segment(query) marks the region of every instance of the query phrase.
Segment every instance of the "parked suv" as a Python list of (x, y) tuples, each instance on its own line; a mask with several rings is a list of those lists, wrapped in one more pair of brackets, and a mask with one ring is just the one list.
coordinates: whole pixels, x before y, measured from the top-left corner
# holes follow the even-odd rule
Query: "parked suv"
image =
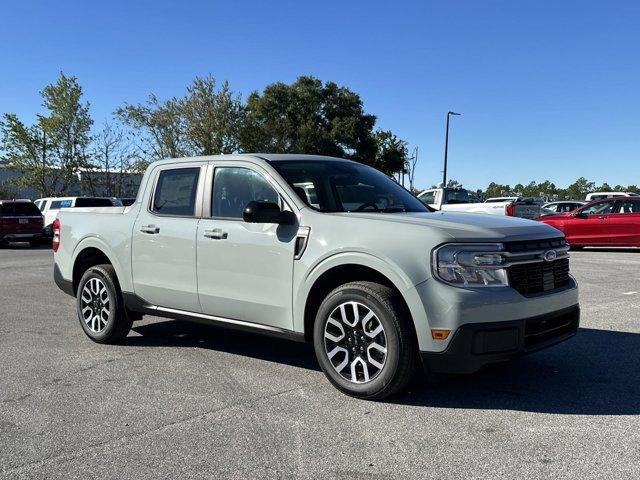
[(0, 245), (6, 244), (12, 242), (28, 242), (33, 246), (37, 245), (41, 240), (43, 235), (43, 217), (35, 204), (28, 200), (0, 200)]
[(205, 322), (313, 343), (319, 364), (331, 382), (342, 391), (361, 398), (382, 398), (403, 389), (420, 364), (431, 372), (468, 373), (490, 363), (504, 361), (560, 342), (576, 334), (579, 322), (578, 289), (569, 272), (568, 248), (561, 232), (545, 224), (513, 217), (432, 211), (402, 187), (376, 169), (348, 160), (316, 156), (255, 154), (189, 158), (154, 162), (146, 171), (136, 203), (121, 209), (81, 208), (61, 210), (54, 224), (54, 279), (60, 288), (76, 298), (78, 321), (88, 337), (101, 344), (122, 341), (134, 321), (144, 314)]

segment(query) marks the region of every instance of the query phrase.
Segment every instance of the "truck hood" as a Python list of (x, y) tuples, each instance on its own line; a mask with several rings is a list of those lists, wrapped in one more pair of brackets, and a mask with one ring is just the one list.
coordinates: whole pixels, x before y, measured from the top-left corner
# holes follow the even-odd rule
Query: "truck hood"
[(353, 213), (340, 213), (336, 215), (375, 220), (392, 224), (406, 224), (423, 226), (429, 228), (436, 229), (458, 241), (507, 241), (562, 237), (563, 233), (549, 225), (537, 221), (511, 217), (483, 214), (449, 212), (413, 213)]

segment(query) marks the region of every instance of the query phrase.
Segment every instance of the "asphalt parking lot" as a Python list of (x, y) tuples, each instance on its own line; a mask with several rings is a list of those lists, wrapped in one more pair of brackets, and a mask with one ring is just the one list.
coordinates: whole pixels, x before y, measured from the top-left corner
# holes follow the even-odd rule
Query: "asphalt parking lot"
[(48, 249), (0, 248), (0, 477), (5, 478), (151, 478), (414, 478), (463, 479), (480, 478), (638, 478), (640, 474), (640, 250), (572, 252), (572, 269), (581, 286), (582, 326), (577, 337), (560, 346), (475, 375), (448, 379), (436, 384), (418, 383), (409, 393), (380, 404), (352, 399), (336, 391), (319, 371), (310, 346), (193, 324), (154, 318), (138, 322), (124, 344), (104, 347), (88, 340), (77, 323), (73, 299), (58, 291), (52, 280), (52, 254)]

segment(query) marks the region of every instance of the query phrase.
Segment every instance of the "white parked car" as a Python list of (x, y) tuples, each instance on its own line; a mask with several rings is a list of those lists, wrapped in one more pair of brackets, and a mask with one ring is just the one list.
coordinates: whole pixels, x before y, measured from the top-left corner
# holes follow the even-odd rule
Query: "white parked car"
[(121, 201), (114, 197), (47, 197), (38, 199), (34, 203), (42, 213), (44, 218), (44, 222), (45, 236), (51, 236), (52, 230), (52, 224), (60, 210), (64, 208), (89, 207), (122, 207)]
[(519, 197), (507, 197), (493, 198), (481, 203), (472, 203), (470, 199), (470, 195), (468, 191), (462, 188), (437, 188), (424, 191), (417, 196), (424, 204), (436, 210), (475, 213), (480, 213), (511, 216), (529, 219), (538, 219), (540, 216), (540, 205), (531, 199), (526, 199)]
[(587, 194), (585, 199), (587, 202), (604, 199), (608, 198), (621, 197), (639, 196), (638, 194), (630, 192), (594, 192)]

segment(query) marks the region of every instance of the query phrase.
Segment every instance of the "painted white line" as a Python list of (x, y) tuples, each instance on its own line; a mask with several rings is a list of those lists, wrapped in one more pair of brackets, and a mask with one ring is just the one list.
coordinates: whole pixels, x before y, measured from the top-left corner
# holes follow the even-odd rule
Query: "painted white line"
[(622, 295), (633, 295), (639, 293), (636, 291), (632, 291), (628, 292), (622, 292)]

